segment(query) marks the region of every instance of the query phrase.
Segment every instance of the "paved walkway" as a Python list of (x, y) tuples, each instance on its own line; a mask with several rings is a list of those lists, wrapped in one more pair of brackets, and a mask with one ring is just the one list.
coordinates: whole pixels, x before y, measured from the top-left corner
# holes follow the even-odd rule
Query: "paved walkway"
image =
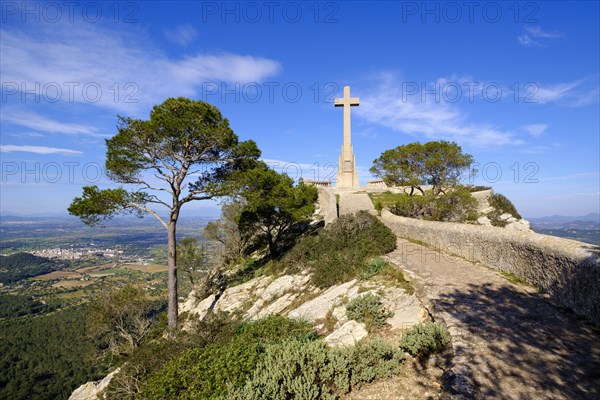
[(398, 248), (387, 256), (390, 261), (399, 266), (411, 276), (417, 293), (437, 321), (443, 321), (452, 335), (454, 355), (453, 365), (447, 373), (446, 385), (451, 398), (502, 399), (587, 399), (600, 399), (600, 331), (567, 311), (553, 306), (532, 288), (510, 283), (495, 271), (457, 258), (442, 254), (399, 238)]
[(350, 191), (348, 192), (343, 192), (339, 193), (339, 216), (355, 213), (362, 210), (370, 211), (374, 212), (375, 210), (372, 202), (367, 193), (364, 192), (360, 193)]

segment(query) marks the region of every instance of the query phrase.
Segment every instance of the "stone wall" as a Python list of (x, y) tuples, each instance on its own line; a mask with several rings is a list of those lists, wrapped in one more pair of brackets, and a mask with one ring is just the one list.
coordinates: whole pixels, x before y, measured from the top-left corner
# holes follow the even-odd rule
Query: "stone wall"
[(382, 221), (400, 237), (421, 241), (447, 254), (456, 254), (470, 261), (477, 262), (500, 271), (514, 274), (547, 293), (556, 304), (566, 307), (600, 325), (600, 247), (577, 241), (524, 231), (516, 231), (493, 227), (464, 224), (426, 221), (396, 216), (387, 210), (383, 210), (381, 215)]
[(326, 187), (318, 186), (318, 197), (319, 213), (323, 216), (326, 225), (334, 221), (337, 217), (337, 212), (336, 197), (334, 193), (330, 188)]

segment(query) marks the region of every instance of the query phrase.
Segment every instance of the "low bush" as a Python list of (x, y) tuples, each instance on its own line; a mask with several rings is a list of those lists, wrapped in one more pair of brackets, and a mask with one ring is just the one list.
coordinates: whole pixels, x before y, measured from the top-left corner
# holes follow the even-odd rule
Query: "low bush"
[(360, 275), (365, 263), (369, 258), (387, 253), (395, 249), (396, 243), (396, 237), (393, 232), (376, 218), (367, 212), (362, 211), (354, 215), (343, 216), (339, 218), (325, 229), (321, 230), (318, 235), (305, 237), (301, 239), (282, 261), (289, 268), (288, 272), (308, 269), (312, 271), (311, 282), (320, 288), (324, 288), (350, 280)]
[(415, 325), (403, 335), (400, 341), (400, 350), (408, 353), (414, 357), (425, 357), (435, 352), (443, 351), (450, 343), (450, 337), (443, 326), (436, 323), (423, 323)]
[(434, 221), (455, 222), (462, 222), (473, 219), (476, 214), (477, 201), (471, 194), (467, 188), (459, 186), (445, 194), (434, 196), (430, 191), (423, 196), (409, 196), (407, 195), (400, 197), (396, 204), (390, 207), (390, 211), (397, 215), (411, 218), (415, 218)]
[(348, 392), (364, 383), (371, 382), (376, 379), (385, 378), (398, 372), (402, 359), (389, 342), (380, 339), (358, 344), (353, 348), (336, 349), (327, 347), (322, 341), (304, 342), (291, 340), (268, 348), (264, 358), (258, 366), (252, 378), (241, 388), (232, 390), (228, 398), (237, 400), (280, 399), (337, 399), (340, 395)]
[(393, 315), (385, 309), (379, 296), (371, 294), (367, 294), (355, 298), (346, 305), (346, 316), (350, 319), (360, 322), (364, 322), (368, 330), (374, 327), (383, 327), (386, 323), (386, 319)]
[(385, 269), (389, 267), (388, 263), (384, 260), (380, 258), (375, 258), (365, 263), (360, 274), (360, 279), (365, 280), (369, 279), (374, 276), (378, 274)]
[(507, 225), (507, 222), (499, 217), (503, 214), (509, 214), (518, 220), (522, 219), (521, 215), (519, 214), (514, 205), (508, 198), (501, 194), (497, 193), (490, 196), (489, 202), (490, 206), (495, 209), (487, 214), (493, 226), (503, 227)]

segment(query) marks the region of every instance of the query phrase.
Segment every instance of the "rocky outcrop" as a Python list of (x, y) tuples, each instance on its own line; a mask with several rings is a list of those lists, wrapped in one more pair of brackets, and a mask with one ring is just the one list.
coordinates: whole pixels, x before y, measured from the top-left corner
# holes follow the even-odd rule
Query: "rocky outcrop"
[(300, 274), (276, 277), (259, 277), (237, 286), (229, 288), (219, 297), (212, 295), (205, 299), (197, 300), (192, 292), (186, 301), (180, 305), (180, 312), (188, 314), (187, 322), (183, 325), (183, 329), (190, 330), (195, 320), (203, 319), (211, 312), (242, 312), (245, 319), (254, 320), (273, 314), (285, 315), (291, 318), (306, 320), (314, 324), (318, 333), (326, 336), (325, 342), (337, 346), (347, 346), (366, 337), (366, 330), (364, 324), (348, 320), (345, 307), (348, 302), (357, 296), (369, 293), (377, 293), (381, 296), (384, 307), (393, 314), (387, 320), (390, 330), (402, 330), (427, 319), (427, 313), (415, 295), (407, 294), (402, 288), (369, 281), (361, 282), (355, 279), (326, 289), (317, 289), (309, 284), (310, 276), (306, 271)]
[(71, 395), (68, 400), (100, 400), (105, 399), (104, 391), (108, 386), (113, 377), (120, 371), (120, 368), (117, 368), (101, 380), (93, 382), (88, 382), (82, 385), (74, 391)]

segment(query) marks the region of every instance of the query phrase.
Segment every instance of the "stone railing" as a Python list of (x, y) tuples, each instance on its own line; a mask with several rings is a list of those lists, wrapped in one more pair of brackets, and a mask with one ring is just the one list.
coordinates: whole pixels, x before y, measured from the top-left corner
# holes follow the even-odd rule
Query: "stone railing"
[(382, 180), (370, 180), (368, 181), (367, 182), (367, 188), (386, 189), (388, 188), (387, 184)]
[(319, 213), (323, 216), (326, 225), (336, 220), (338, 212), (337, 211), (336, 197), (334, 193), (331, 188), (327, 187), (318, 186), (318, 197)]
[(317, 181), (309, 179), (304, 179), (303, 182), (304, 184), (319, 187), (331, 187), (331, 181)]
[(382, 221), (400, 237), (421, 241), (446, 254), (456, 254), (472, 262), (478, 262), (500, 271), (514, 274), (547, 293), (556, 304), (566, 307), (600, 325), (600, 247), (573, 240), (566, 239), (524, 231), (518, 231), (486, 226), (479, 226), (466, 224), (425, 221), (397, 216), (384, 209), (381, 214)]

